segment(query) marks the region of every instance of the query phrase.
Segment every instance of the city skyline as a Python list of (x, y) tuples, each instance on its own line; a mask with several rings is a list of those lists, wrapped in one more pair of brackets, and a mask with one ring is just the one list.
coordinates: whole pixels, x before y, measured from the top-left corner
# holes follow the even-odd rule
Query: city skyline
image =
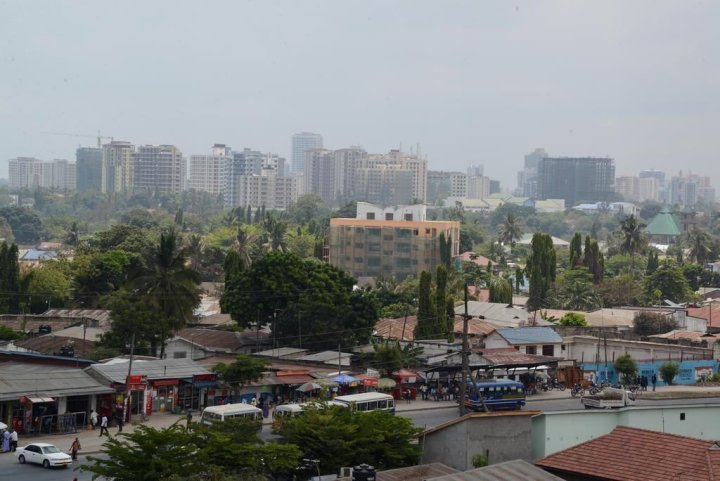
[[(605, 2), (601, 4), (457, 2), (450, 7), (429, 1), (278, 3), (221, 2), (208, 6), (157, 1), (150, 4), (128, 1), (113, 9), (113, 22), (106, 23), (107, 7), (93, 2), (70, 1), (10, 2), (0, 5), (0, 63), (5, 74), (0, 80), (0, 176), (7, 177), (8, 159), (24, 156), (71, 159), (77, 145), (90, 146), (96, 132), (142, 145), (171, 144), (188, 154), (203, 154), (215, 141), (270, 151), (290, 160), (290, 135), (304, 131), (322, 133), (327, 148), (336, 149), (361, 144), (369, 153), (420, 144), (433, 170), (464, 170), (469, 164), (485, 164), (486, 174), (511, 187), (527, 153), (540, 146), (553, 156), (614, 157), (620, 176), (652, 168), (674, 174), (679, 168), (720, 178), (711, 168), (719, 160), (714, 128), (720, 124), (719, 66), (720, 50), (720, 3), (686, 4), (675, 2)], [(40, 33), (26, 36), (27, 24)], [(248, 20), (238, 29), (238, 19)]]

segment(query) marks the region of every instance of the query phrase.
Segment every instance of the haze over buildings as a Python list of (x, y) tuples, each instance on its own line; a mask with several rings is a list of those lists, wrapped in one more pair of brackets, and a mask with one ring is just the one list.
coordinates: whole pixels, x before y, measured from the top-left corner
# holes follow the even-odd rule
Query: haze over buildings
[[(421, 142), (431, 170), (464, 172), (469, 164), (485, 164), (484, 174), (513, 188), (525, 154), (540, 145), (556, 156), (612, 157), (621, 175), (631, 175), (647, 168), (676, 173), (680, 169), (719, 178), (710, 168), (720, 160), (714, 140), (720, 120), (720, 97), (715, 80), (720, 77), (720, 4), (672, 2), (537, 3), (526, 1), (499, 3), (460, 1), (451, 6), (426, 0), (389, 2), (214, 2), (210, 5), (128, 1), (113, 7), (111, 23), (106, 5), (95, 2), (41, 0), (30, 7), (24, 1), (0, 4), (0, 34), (3, 102), (0, 111), (0, 177), (6, 177), (8, 159), (31, 155), (40, 159), (71, 158), (79, 144), (88, 145), (79, 135), (93, 136), (98, 130), (117, 139), (130, 139), (137, 145), (171, 143), (187, 155), (204, 153), (218, 139), (236, 146), (250, 146), (292, 160), (290, 135), (307, 130), (324, 134), (324, 146), (334, 149), (360, 144), (369, 152), (385, 152)], [(212, 17), (212, 33), (201, 25)], [(42, 35), (27, 36), (27, 25)]]

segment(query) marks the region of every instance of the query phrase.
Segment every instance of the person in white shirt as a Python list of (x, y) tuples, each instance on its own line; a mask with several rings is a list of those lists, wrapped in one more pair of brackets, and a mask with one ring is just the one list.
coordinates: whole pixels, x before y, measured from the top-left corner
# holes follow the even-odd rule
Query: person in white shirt
[(103, 414), (101, 419), (100, 432), (100, 438), (103, 434), (103, 432), (109, 436), (108, 425), (108, 419), (106, 414)]
[(98, 423), (98, 413), (93, 410), (91, 410), (90, 413), (90, 422), (93, 430), (95, 430), (96, 427)]
[(11, 452), (15, 452), (17, 447), (18, 441), (18, 435), (17, 431), (11, 428), (10, 439), (10, 444)]

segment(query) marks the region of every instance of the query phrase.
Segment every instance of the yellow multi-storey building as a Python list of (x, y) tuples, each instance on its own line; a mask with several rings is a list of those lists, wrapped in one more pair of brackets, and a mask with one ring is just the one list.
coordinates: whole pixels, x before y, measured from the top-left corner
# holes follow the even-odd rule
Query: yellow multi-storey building
[(356, 218), (331, 218), (330, 225), (328, 259), (330, 263), (357, 278), (382, 276), (403, 279), (409, 275), (418, 276), (423, 271), (434, 272), (441, 261), (440, 246), (440, 236), (444, 235), (451, 245), (450, 250), (451, 257), (458, 256), (459, 250), (460, 223), (456, 221), (427, 221), (425, 217), (425, 205), (417, 205), (381, 208), (360, 201)]

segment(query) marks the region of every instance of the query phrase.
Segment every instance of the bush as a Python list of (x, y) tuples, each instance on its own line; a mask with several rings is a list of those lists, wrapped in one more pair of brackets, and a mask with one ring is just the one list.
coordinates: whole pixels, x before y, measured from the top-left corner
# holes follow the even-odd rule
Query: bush
[(585, 327), (588, 325), (584, 315), (579, 313), (569, 312), (562, 316), (559, 322), (559, 326), (568, 326)]
[(633, 324), (633, 332), (640, 336), (647, 336), (666, 333), (676, 329), (677, 327), (677, 322), (670, 316), (662, 314), (650, 312), (641, 312), (635, 316)]
[(479, 454), (475, 454), (472, 458), (472, 463), (474, 468), (479, 468), (483, 467), (488, 466), (488, 461), (487, 457), (483, 454), (481, 453), (477, 453)]
[(20, 334), (11, 328), (6, 326), (0, 326), (0, 340), (15, 340), (21, 337)]
[(637, 375), (637, 364), (633, 358), (628, 354), (623, 354), (616, 359), (614, 365), (615, 369), (622, 378), (621, 383), (625, 385), (632, 384), (634, 383)]
[(664, 382), (668, 385), (672, 385), (673, 380), (679, 372), (679, 366), (677, 362), (667, 361), (661, 365), (659, 369), (660, 375)]

